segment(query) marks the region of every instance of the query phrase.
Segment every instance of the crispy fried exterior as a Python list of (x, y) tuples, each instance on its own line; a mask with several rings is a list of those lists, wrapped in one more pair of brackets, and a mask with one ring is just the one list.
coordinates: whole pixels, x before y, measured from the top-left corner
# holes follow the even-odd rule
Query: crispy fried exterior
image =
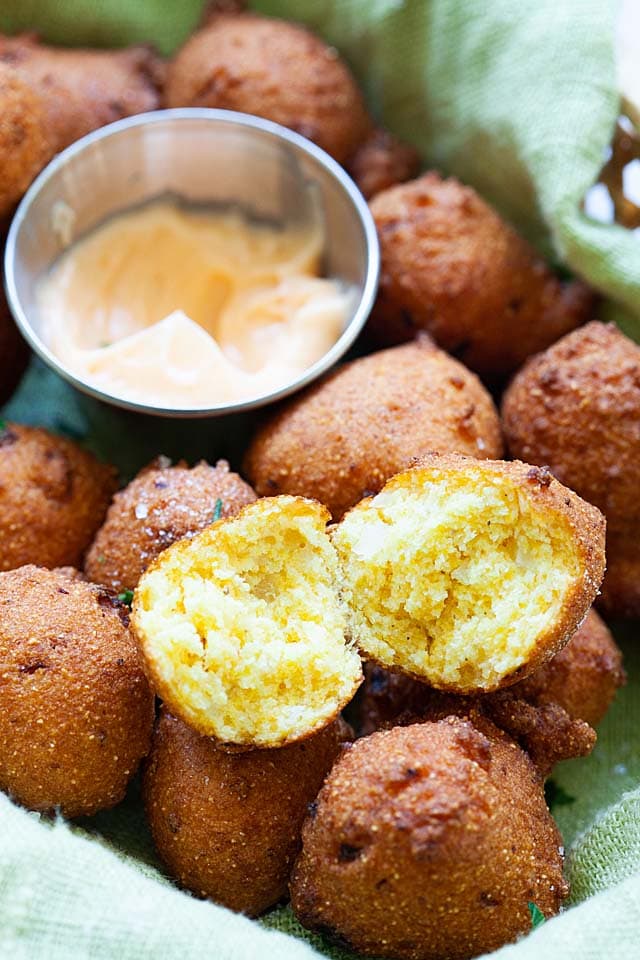
[(216, 513), (216, 504), (220, 499), (219, 512), (221, 517), (231, 516), (256, 499), (254, 491), (239, 475), (230, 471), (228, 462), (221, 460), (213, 467), (203, 461), (191, 469), (183, 462), (173, 466), (159, 458), (140, 472), (126, 488), (116, 494), (105, 521), (87, 554), (84, 568), (90, 580), (107, 585), (115, 591), (134, 589), (147, 566), (169, 545), (185, 537), (190, 537), (212, 523)]
[(53, 152), (57, 152), (91, 131), (124, 117), (157, 109), (160, 104), (160, 88), (163, 77), (163, 64), (150, 47), (138, 46), (122, 50), (92, 50), (55, 48), (40, 44), (33, 34), (11, 37), (0, 35), (0, 64), (7, 64), (29, 82), (40, 96), (45, 106), (47, 135)]
[[(536, 708), (557, 705), (571, 718), (595, 726), (603, 719), (618, 690), (625, 682), (622, 655), (610, 632), (593, 608), (566, 646), (554, 657), (528, 677), (503, 692), (501, 703), (507, 696), (513, 701), (522, 701)], [(485, 711), (500, 725), (491, 709), (498, 701), (494, 693), (481, 698), (460, 698), (461, 708), (457, 705), (458, 698), (440, 694), (425, 684), (398, 673), (393, 673), (369, 663), (365, 668), (365, 680), (359, 700), (360, 731), (362, 735), (419, 717), (431, 716), (436, 706), (450, 713), (465, 713), (475, 707)], [(543, 712), (538, 714), (541, 719), (546, 718)], [(506, 727), (513, 735), (514, 729)]]
[(0, 574), (0, 787), (30, 809), (49, 811), (59, 808), (66, 817), (89, 815), (119, 803), (142, 757), (149, 751), (153, 717), (153, 698), (140, 664), (137, 648), (127, 626), (129, 611), (104, 589), (72, 577), (66, 572), (28, 566)]
[(189, 106), (224, 108), (261, 116), (290, 128), (315, 142), (343, 164), (368, 134), (370, 122), (362, 96), (348, 69), (335, 51), (301, 25), (247, 13), (222, 13), (212, 15), (208, 24), (189, 39), (176, 55), (169, 67), (165, 91), (166, 105), (170, 107)]
[(534, 463), (547, 465), (556, 477), (601, 509), (607, 519), (607, 569), (600, 606), (611, 616), (640, 617), (640, 498), (637, 493), (640, 473), (640, 347), (613, 326), (594, 322), (572, 333), (529, 362), (514, 378), (503, 398), (502, 413), (505, 432), (511, 453)]
[(386, 189), (414, 178), (418, 174), (420, 166), (420, 157), (417, 150), (411, 145), (400, 140), (384, 129), (376, 128), (357, 150), (347, 165), (347, 169), (367, 200)]
[(0, 433), (0, 570), (10, 570), (29, 563), (47, 567), (64, 566), (79, 566), (84, 552), (104, 518), (111, 497), (117, 485), (115, 469), (99, 462), (90, 454), (69, 440), (53, 435), (42, 429), (9, 423)]
[[(579, 627), (596, 596), (605, 571), (605, 521), (600, 511), (557, 481), (546, 469), (516, 461), (478, 460), (454, 454), (430, 454), (418, 460), (413, 468), (390, 479), (378, 496), (362, 501), (332, 530), (331, 537), (341, 559), (342, 597), (349, 610), (348, 629), (364, 657), (422, 680), (442, 690), (470, 695), (512, 686), (559, 653)], [(422, 569), (427, 592), (415, 590), (415, 569)], [(498, 562), (504, 567), (505, 593), (501, 581), (490, 580)], [(501, 511), (511, 502), (506, 525)], [(475, 531), (471, 546), (467, 546), (470, 530)], [(557, 591), (550, 616), (552, 589)], [(431, 516), (439, 516), (435, 528)]]
[(569, 889), (562, 876), (562, 840), (547, 809), (538, 775), (526, 755), (511, 740), (485, 720), (480, 728), (453, 717), (440, 722), (394, 728), (357, 741), (336, 763), (303, 827), (303, 848), (292, 875), (291, 890), (293, 910), (304, 925), (329, 937), (340, 945), (366, 955), (421, 960), (463, 960), (492, 950), (531, 930), (528, 902), (534, 902), (547, 917), (556, 914)]
[(260, 496), (290, 492), (315, 498), (327, 506), (336, 520), (362, 498), (378, 491), (391, 476), (409, 466), (413, 459), (430, 451), (452, 452), (492, 458), (501, 456), (502, 448), (500, 429), (493, 401), (477, 377), (423, 336), (413, 343), (379, 352), (349, 363), (286, 404), (256, 435), (245, 456), (244, 471)]
[(563, 286), (530, 247), (471, 189), (453, 179), (443, 180), (434, 172), (376, 195), (371, 204), (381, 246), (380, 300), (374, 311), (369, 326), (384, 345), (408, 339), (419, 330), (427, 330), (441, 346), (486, 378), (499, 379), (519, 366), (528, 356), (543, 349), (590, 317), (593, 295), (583, 284), (574, 282)]
[(38, 92), (12, 69), (1, 62), (0, 58), (0, 219), (10, 213), (37, 174), (48, 161), (53, 152), (48, 138), (44, 103)]
[[(29, 348), (19, 333), (11, 315), (3, 293), (2, 274), (0, 270), (0, 405), (7, 401), (17, 386), (26, 368), (29, 357)], [(3, 254), (4, 244), (0, 242), (0, 258)], [(0, 127), (3, 121), (0, 113)], [(3, 163), (0, 159), (0, 170)]]
[(302, 743), (273, 750), (234, 754), (219, 749), (214, 740), (202, 737), (163, 708), (156, 726), (151, 754), (145, 768), (144, 793), (146, 812), (158, 853), (179, 883), (200, 897), (207, 897), (231, 909), (255, 917), (286, 897), (291, 866), (300, 848), (300, 834), (307, 807), (314, 800), (348, 733), (347, 726), (340, 719)]

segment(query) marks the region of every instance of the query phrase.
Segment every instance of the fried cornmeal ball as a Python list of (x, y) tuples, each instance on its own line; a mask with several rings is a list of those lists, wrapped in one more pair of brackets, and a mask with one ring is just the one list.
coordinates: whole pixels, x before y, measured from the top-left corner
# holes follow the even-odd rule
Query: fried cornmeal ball
[(14, 71), (0, 61), (0, 219), (11, 212), (37, 174), (48, 161), (52, 153), (47, 133), (44, 103), (38, 92)]
[(512, 454), (534, 463), (545, 464), (559, 479), (602, 510), (607, 520), (607, 568), (601, 605), (612, 616), (640, 617), (640, 498), (637, 493), (640, 474), (640, 347), (613, 326), (593, 322), (567, 336), (533, 359), (515, 377), (503, 397), (502, 413), (505, 433)]
[(69, 818), (86, 815), (114, 806), (123, 798), (128, 783), (150, 746), (154, 704), (134, 640), (128, 628), (128, 611), (110, 592), (72, 576), (68, 571), (47, 570), (30, 565), (0, 575), (0, 788), (31, 809), (45, 811), (59, 810)]
[(213, 15), (207, 25), (188, 39), (169, 65), (165, 91), (166, 107), (210, 107), (234, 110), (256, 115), (281, 124), (314, 141), (342, 164), (348, 159), (368, 134), (371, 123), (361, 94), (350, 72), (335, 50), (301, 25), (248, 13), (221, 12)]
[(418, 173), (420, 166), (420, 158), (417, 150), (412, 146), (398, 139), (384, 129), (376, 128), (366, 140), (360, 145), (347, 165), (348, 171), (365, 197), (369, 199), (381, 191), (414, 178)]
[(256, 495), (238, 474), (231, 472), (227, 461), (221, 460), (214, 467), (203, 461), (190, 469), (183, 461), (173, 466), (164, 458), (160, 457), (139, 473), (132, 482), (115, 496), (104, 523), (98, 532), (85, 560), (85, 570), (90, 580), (107, 585), (116, 592), (128, 589), (133, 590), (149, 563), (173, 542), (191, 536), (221, 517), (231, 516), (256, 499)]
[(484, 377), (497, 380), (517, 368), (528, 356), (543, 349), (590, 317), (593, 295), (582, 283), (573, 282), (563, 285), (521, 237), (470, 188), (453, 179), (444, 180), (431, 171), (413, 181), (391, 188), (375, 196), (371, 204), (381, 246), (380, 302), (374, 310), (370, 326), (383, 345), (406, 340), (420, 330), (427, 330), (440, 345)]
[(557, 913), (569, 889), (563, 878), (563, 842), (548, 811), (537, 771), (519, 747), (486, 720), (479, 729), (467, 721), (450, 718), (439, 722), (399, 727), (358, 740), (338, 759), (305, 822), (302, 851), (294, 868), (291, 884), (292, 907), (300, 922), (344, 947), (369, 956), (426, 960), (465, 960), (517, 939), (532, 929), (528, 903), (534, 903), (547, 918)]
[(156, 848), (172, 876), (197, 895), (211, 899), (235, 911), (255, 916), (287, 897), (289, 875), (300, 846), (301, 827), (309, 804), (314, 801), (347, 735), (348, 727), (339, 719), (305, 741), (284, 748), (233, 753), (221, 750), (211, 738), (203, 737), (162, 708), (144, 778), (145, 807)]
[(424, 680), (434, 687), (460, 693), (487, 692), (520, 680), (561, 650), (576, 630), (596, 595), (604, 572), (604, 520), (599, 511), (563, 486), (546, 471), (519, 462), (479, 461), (454, 455), (432, 455), (425, 457), (416, 467), (391, 479), (379, 494), (356, 505), (332, 531), (332, 542), (339, 555), (342, 598), (347, 608), (348, 632), (366, 658)]
[(283, 406), (257, 433), (244, 460), (244, 471), (260, 496), (283, 493), (314, 497), (326, 505), (336, 520), (365, 496), (377, 492), (390, 477), (409, 466), (415, 458), (432, 451), (465, 454), (482, 458), (498, 458), (503, 454), (500, 427), (493, 401), (476, 376), (433, 344), (429, 337), (422, 336), (415, 342), (366, 356), (345, 365)]
[(163, 74), (162, 63), (150, 47), (138, 46), (120, 50), (95, 50), (56, 48), (40, 44), (34, 34), (27, 34), (11, 37), (0, 35), (0, 65), (6, 64), (30, 83), (40, 96), (45, 108), (47, 133), (52, 155), (93, 130), (127, 116), (157, 109), (160, 102), (159, 92)]
[[(626, 681), (622, 660), (622, 653), (602, 619), (592, 608), (584, 621), (562, 650), (528, 677), (503, 692), (512, 698), (522, 700), (533, 706), (558, 705), (572, 719), (581, 720), (592, 726), (597, 726), (605, 716), (618, 690)], [(390, 672), (374, 664), (365, 666), (365, 680), (360, 697), (359, 713), (361, 733), (365, 735), (409, 718), (424, 717), (431, 711), (436, 692), (429, 686), (406, 675)], [(492, 705), (495, 701), (495, 694), (489, 694), (472, 704)], [(448, 696), (444, 709), (456, 714), (453, 696)]]
[(99, 461), (74, 443), (42, 429), (2, 422), (0, 426), (0, 570), (10, 570), (29, 563), (47, 567), (66, 566), (79, 566), (83, 554), (104, 518), (109, 502), (117, 484), (115, 470)]
[(262, 499), (244, 508), (236, 517), (221, 520), (192, 538), (170, 546), (143, 574), (135, 594), (132, 620), (152, 684), (170, 711), (203, 735), (214, 736), (225, 743), (259, 747), (275, 747), (301, 740), (328, 725), (353, 696), (362, 679), (361, 662), (355, 649), (345, 641), (346, 616), (336, 591), (337, 558), (325, 532), (329, 512), (318, 503), (293, 496)]

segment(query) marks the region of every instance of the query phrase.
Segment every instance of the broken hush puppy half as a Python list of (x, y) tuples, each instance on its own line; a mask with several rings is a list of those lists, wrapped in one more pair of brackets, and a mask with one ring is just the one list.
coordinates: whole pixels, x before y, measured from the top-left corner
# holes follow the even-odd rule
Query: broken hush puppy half
[(600, 513), (537, 467), (432, 454), (417, 467), (393, 478), (375, 498), (363, 501), (327, 536), (328, 511), (315, 501), (289, 496), (264, 498), (162, 553), (141, 579), (135, 594), (132, 619), (154, 687), (173, 713), (201, 733), (233, 745), (271, 747), (296, 742), (325, 727), (349, 701), (363, 678), (357, 646), (369, 659), (428, 680), (433, 686), (463, 693), (493, 689), (521, 680), (564, 646), (585, 615), (597, 591), (604, 569), (604, 521)]
[(338, 559), (324, 530), (330, 514), (318, 502), (296, 497), (264, 498), (244, 508), (236, 517), (220, 520), (190, 540), (180, 541), (161, 554), (140, 579), (133, 606), (133, 621), (153, 686), (172, 712), (203, 735), (214, 736), (227, 744), (274, 748), (301, 740), (328, 725), (353, 696), (362, 679), (361, 661), (355, 647), (346, 641), (346, 614), (337, 595)]
[(480, 461), (459, 456), (432, 454), (419, 461), (416, 467), (391, 479), (377, 496), (364, 500), (351, 510), (331, 534), (340, 562), (341, 592), (347, 611), (349, 633), (367, 659), (422, 679), (434, 687), (461, 693), (490, 691), (522, 679), (559, 652), (580, 625), (598, 591), (604, 572), (604, 517), (544, 470), (518, 462)]

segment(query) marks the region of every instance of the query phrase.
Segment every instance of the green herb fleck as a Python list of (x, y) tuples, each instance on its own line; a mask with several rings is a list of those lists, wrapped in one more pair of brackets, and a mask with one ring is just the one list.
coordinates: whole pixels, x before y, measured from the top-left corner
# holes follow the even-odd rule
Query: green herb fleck
[(533, 930), (545, 923), (546, 919), (539, 907), (533, 902), (528, 902), (528, 907), (531, 918), (531, 926)]
[(7, 425), (5, 420), (1, 418), (0, 419), (0, 433), (2, 433), (7, 429)]
[(118, 595), (118, 600), (130, 607), (132, 603), (134, 594), (132, 590), (126, 589)]
[(106, 560), (105, 556), (101, 554), (97, 558), (97, 562), (102, 565), (106, 562)]
[(222, 514), (223, 504), (222, 500), (219, 497), (216, 501), (214, 510), (213, 515), (212, 522), (215, 522), (221, 518)]
[(546, 781), (545, 786), (545, 796), (547, 804), (550, 810), (557, 807), (566, 806), (573, 804), (576, 798), (568, 793), (558, 784), (551, 779)]

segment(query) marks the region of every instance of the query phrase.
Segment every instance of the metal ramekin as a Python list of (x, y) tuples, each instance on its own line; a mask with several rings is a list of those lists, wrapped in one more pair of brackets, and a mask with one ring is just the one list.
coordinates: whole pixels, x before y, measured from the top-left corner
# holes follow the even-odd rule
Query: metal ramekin
[[(375, 227), (366, 202), (348, 175), (329, 155), (309, 141), (280, 125), (249, 115), (214, 109), (173, 109), (134, 116), (95, 131), (64, 150), (38, 176), (19, 205), (8, 234), (4, 263), (7, 300), (20, 330), (35, 352), (57, 373), (81, 391), (97, 399), (128, 410), (167, 417), (209, 417), (261, 407), (297, 391), (324, 373), (347, 351), (363, 327), (375, 298), (379, 269), (379, 250)], [(340, 338), (323, 357), (292, 382), (275, 391), (244, 402), (178, 410), (130, 401), (111, 395), (79, 379), (48, 349), (39, 336), (35, 291), (38, 280), (69, 245), (111, 215), (167, 193), (197, 204), (238, 204), (254, 216), (278, 222), (296, 221), (314, 196), (324, 216), (326, 240), (324, 256), (326, 275), (352, 284), (357, 294), (354, 310)]]

